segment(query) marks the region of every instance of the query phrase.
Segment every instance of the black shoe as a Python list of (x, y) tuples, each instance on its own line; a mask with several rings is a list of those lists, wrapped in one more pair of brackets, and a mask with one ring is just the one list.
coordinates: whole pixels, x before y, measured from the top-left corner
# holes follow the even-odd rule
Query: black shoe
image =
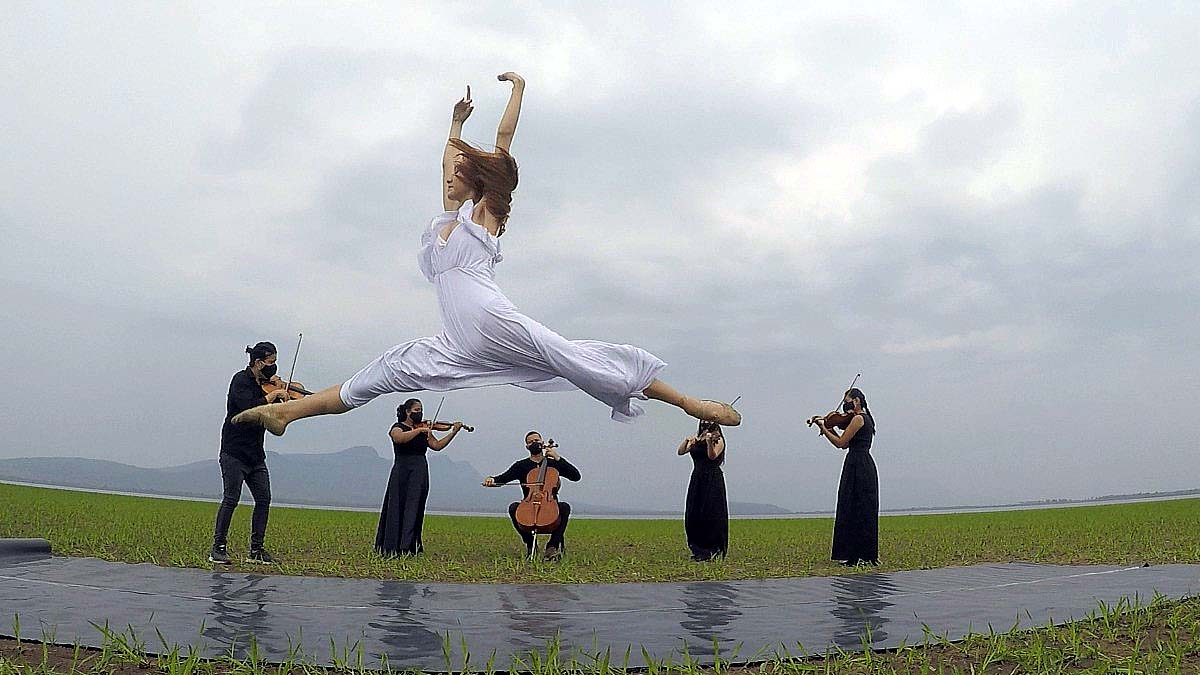
[(213, 545), (208, 556), (208, 562), (216, 564), (232, 564), (232, 561), (228, 555), (226, 545), (222, 544), (220, 545)]
[(275, 564), (276, 561), (273, 558), (265, 549), (261, 548), (251, 550), (246, 560), (247, 563), (266, 564)]
[(543, 558), (544, 561), (557, 561), (562, 558), (563, 552), (559, 547), (548, 545), (544, 553)]

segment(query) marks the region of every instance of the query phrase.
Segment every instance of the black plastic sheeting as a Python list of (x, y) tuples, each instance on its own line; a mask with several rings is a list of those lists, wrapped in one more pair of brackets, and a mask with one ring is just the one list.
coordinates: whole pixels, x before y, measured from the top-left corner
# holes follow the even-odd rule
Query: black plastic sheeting
[(51, 546), (47, 540), (34, 538), (24, 539), (0, 539), (0, 565), (17, 562), (47, 558), (51, 556)]
[(0, 546), (0, 633), (13, 636), (11, 622), (16, 614), (24, 637), (98, 646), (103, 637), (92, 623), (137, 636), (151, 653), (192, 646), (206, 656), (246, 657), (252, 635), (260, 657), (279, 662), (295, 657), (325, 665), (344, 660), (379, 666), (383, 654), (390, 668), (462, 669), (464, 639), (475, 668), (494, 656), (496, 668), (504, 668), (558, 637), (562, 651), (584, 661), (609, 650), (611, 663), (644, 666), (643, 647), (652, 659), (680, 659), (685, 652), (701, 663), (711, 663), (716, 653), (735, 662), (760, 660), (772, 654), (823, 653), (833, 646), (860, 651), (866, 642), (876, 649), (924, 643), (927, 629), (934, 635), (956, 640), (969, 633), (1041, 626), (1087, 617), (1103, 602), (1115, 605), (1122, 597), (1148, 602), (1157, 594), (1179, 599), (1200, 591), (1200, 565), (1121, 567), (1002, 564), (877, 574), (719, 582), (555, 585), (452, 584), (258, 575), (107, 562), (87, 558), (30, 557), (28, 544)]

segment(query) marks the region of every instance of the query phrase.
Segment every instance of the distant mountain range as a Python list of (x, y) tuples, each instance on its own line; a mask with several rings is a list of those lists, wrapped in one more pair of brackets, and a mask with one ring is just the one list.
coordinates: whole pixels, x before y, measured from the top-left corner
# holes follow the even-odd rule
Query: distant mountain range
[[(144, 468), (111, 461), (72, 457), (32, 457), (0, 460), (0, 480), (141, 494), (215, 499), (221, 496), (221, 480), (217, 458), (166, 468)], [(274, 502), (304, 505), (369, 508), (378, 507), (386, 490), (392, 459), (383, 457), (371, 446), (357, 446), (336, 452), (313, 454), (285, 454), (267, 451)], [(431, 452), (428, 456), (432, 487), (427, 508), (434, 511), (504, 513), (509, 503), (519, 497), (518, 489), (484, 489), (479, 486), (484, 477), (471, 464)], [(629, 514), (676, 515), (681, 511), (651, 511), (585, 503), (569, 499), (579, 514), (614, 515)], [(776, 505), (730, 502), (730, 513), (734, 515), (770, 515), (791, 513)], [(244, 492), (244, 500), (250, 500), (249, 492)]]

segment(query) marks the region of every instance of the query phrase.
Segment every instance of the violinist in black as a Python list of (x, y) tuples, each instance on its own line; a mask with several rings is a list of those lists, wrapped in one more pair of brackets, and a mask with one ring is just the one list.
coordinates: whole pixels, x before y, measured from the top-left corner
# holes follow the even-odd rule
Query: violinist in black
[(423, 404), (418, 398), (407, 399), (397, 410), (397, 421), (389, 431), (395, 456), (381, 510), (374, 550), (383, 556), (414, 555), (423, 552), (422, 533), (423, 521), (430, 485), (426, 450), (441, 451), (451, 442), (463, 426), (462, 422), (455, 422), (449, 426), (450, 433), (440, 438), (432, 434), (433, 425), (423, 418)]
[(233, 416), (247, 409), (286, 399), (287, 394), (282, 387), (268, 394), (264, 393), (263, 384), (272, 380), (276, 373), (277, 350), (272, 343), (263, 341), (245, 349), (249, 359), (249, 365), (232, 377), (227, 397), (227, 412), (222, 429), (219, 459), (223, 485), (223, 497), (217, 513), (212, 546), (208, 560), (213, 563), (228, 564), (232, 562), (227, 551), (227, 535), (233, 513), (241, 498), (243, 483), (248, 487), (255, 501), (251, 527), (250, 548), (246, 561), (263, 564), (274, 563), (273, 557), (263, 548), (271, 498), (269, 473), (265, 461), (264, 428), (257, 424), (235, 425), (230, 421)]
[(826, 427), (824, 417), (814, 418), (821, 435), (836, 447), (847, 450), (839, 484), (831, 558), (845, 565), (878, 564), (878, 536), (879, 486), (877, 469), (870, 452), (875, 430), (875, 423), (863, 392), (857, 388), (851, 388), (844, 394), (843, 411), (853, 415), (842, 433)]
[(712, 422), (700, 421), (696, 435), (685, 438), (677, 448), (677, 455), (690, 455), (694, 465), (686, 494), (684, 523), (687, 543), (691, 552), (692, 560), (702, 562), (725, 556), (728, 548), (728, 506), (725, 479), (721, 467), (724, 463), (726, 443), (720, 426)]
[[(485, 487), (496, 487), (515, 480), (523, 483), (529, 472), (537, 468), (544, 457), (547, 461), (547, 466), (556, 469), (562, 478), (577, 482), (581, 477), (579, 470), (558, 454), (555, 446), (545, 446), (539, 432), (531, 431), (525, 435), (525, 445), (531, 457), (514, 462), (504, 473), (494, 476), (489, 476), (481, 483)], [(571, 510), (570, 503), (558, 501), (560, 512), (559, 526), (551, 533), (544, 555), (545, 560), (558, 560), (565, 551), (564, 536)], [(512, 502), (509, 507), (510, 519), (526, 546), (527, 554), (532, 555), (535, 541), (533, 535), (522, 531), (518, 526), (515, 513), (520, 502)], [(522, 483), (523, 496), (529, 495), (529, 488)], [(554, 493), (557, 498), (559, 488), (555, 487)]]

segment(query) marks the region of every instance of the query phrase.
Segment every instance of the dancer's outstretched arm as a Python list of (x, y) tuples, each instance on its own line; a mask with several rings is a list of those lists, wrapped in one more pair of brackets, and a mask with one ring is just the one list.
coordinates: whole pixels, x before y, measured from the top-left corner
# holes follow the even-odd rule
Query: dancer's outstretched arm
[(466, 90), (466, 96), (455, 104), (452, 113), (452, 121), (442, 160), (442, 186), (441, 191), (443, 198), (443, 206), (445, 211), (457, 210), (463, 203), (448, 198), (446, 192), (447, 183), (454, 170), (454, 161), (459, 151), (449, 143), (449, 139), (460, 139), (464, 122), (468, 119), (473, 109), (469, 85)]
[(511, 146), (518, 122), (525, 84), (524, 78), (513, 72), (507, 72), (498, 76), (499, 81), (512, 81), (513, 88), (506, 108), (504, 112), (497, 131), (496, 148), (510, 151)]

